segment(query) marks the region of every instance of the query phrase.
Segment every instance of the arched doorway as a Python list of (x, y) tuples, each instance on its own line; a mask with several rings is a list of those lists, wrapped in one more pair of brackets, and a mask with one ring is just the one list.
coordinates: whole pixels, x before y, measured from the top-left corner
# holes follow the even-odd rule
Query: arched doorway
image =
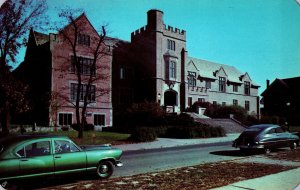
[(172, 90), (169, 90), (165, 92), (164, 95), (164, 105), (167, 106), (176, 106), (177, 104), (177, 97), (178, 93), (176, 91)]

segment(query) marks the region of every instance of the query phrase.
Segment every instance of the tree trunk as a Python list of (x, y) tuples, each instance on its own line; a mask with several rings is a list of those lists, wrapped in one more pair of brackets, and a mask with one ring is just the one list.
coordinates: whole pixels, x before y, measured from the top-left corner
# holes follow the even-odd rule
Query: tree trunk
[(9, 102), (7, 101), (6, 100), (5, 105), (3, 112), (3, 115), (1, 119), (2, 121), (2, 132), (4, 135), (9, 134), (10, 117), (9, 106)]

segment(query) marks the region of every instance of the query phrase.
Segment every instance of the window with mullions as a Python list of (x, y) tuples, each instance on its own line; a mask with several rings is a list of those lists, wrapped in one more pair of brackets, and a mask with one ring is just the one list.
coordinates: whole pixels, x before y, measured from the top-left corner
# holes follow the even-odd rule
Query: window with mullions
[(169, 66), (169, 77), (172, 78), (176, 78), (176, 62), (174, 61), (170, 61)]
[(195, 87), (196, 85), (196, 72), (192, 72), (188, 71), (188, 86), (191, 87)]
[(67, 126), (72, 124), (72, 114), (70, 113), (59, 113), (59, 125), (62, 126)]
[(238, 85), (234, 84), (233, 85), (233, 92), (238, 92)]
[[(96, 69), (94, 65), (94, 59), (87, 58), (83, 57), (77, 57), (77, 63), (81, 64), (80, 65), (80, 73), (83, 75), (95, 75), (96, 73)], [(75, 73), (77, 69), (76, 68), (75, 56), (71, 56), (71, 67), (70, 71), (71, 73)]]
[(211, 81), (207, 80), (205, 82), (205, 86), (207, 89), (211, 89)]
[[(89, 91), (87, 90), (88, 86), (89, 85), (83, 84), (82, 83), (80, 90), (79, 101), (84, 101), (84, 96), (87, 96), (87, 101), (90, 102), (95, 102), (95, 99), (96, 89), (95, 85), (90, 85)], [(70, 95), (71, 101), (76, 101), (76, 97), (77, 93), (78, 84), (74, 83), (71, 83), (70, 91)]]
[(90, 46), (90, 36), (85, 34), (78, 34), (78, 39), (77, 37), (78, 43), (78, 44), (83, 45)]
[(225, 92), (226, 90), (226, 84), (225, 86), (226, 81), (225, 77), (219, 77), (219, 91), (221, 92)]
[(234, 99), (233, 100), (233, 104), (234, 106), (238, 106), (238, 100)]
[(249, 101), (245, 101), (245, 110), (249, 111), (250, 109), (250, 102)]
[(167, 47), (170, 51), (171, 50), (175, 51), (175, 41), (168, 39), (167, 42)]
[(250, 95), (250, 82), (246, 81), (244, 83), (244, 94), (246, 95)]
[(94, 117), (94, 125), (106, 126), (105, 125), (105, 115), (103, 114), (95, 114)]

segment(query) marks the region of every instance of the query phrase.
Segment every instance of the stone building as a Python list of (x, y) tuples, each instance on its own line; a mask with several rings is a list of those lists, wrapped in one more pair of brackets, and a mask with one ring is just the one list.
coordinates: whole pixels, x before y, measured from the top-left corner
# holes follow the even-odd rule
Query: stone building
[[(231, 105), (238, 105), (244, 107), (250, 114), (257, 115), (259, 114), (258, 90), (259, 86), (250, 77), (248, 73), (243, 73), (234, 67), (228, 65), (220, 64), (189, 57), (186, 48), (186, 31), (166, 25), (163, 20), (163, 12), (159, 10), (151, 10), (147, 12), (147, 25), (131, 33), (131, 42), (124, 42), (115, 49), (119, 56), (113, 64), (113, 103), (116, 110), (133, 102), (137, 102), (145, 100), (158, 102), (162, 106), (169, 112), (181, 112), (197, 101), (209, 102), (214, 104)], [(120, 88), (119, 84), (122, 84)]]
[[(112, 120), (113, 112), (123, 111), (133, 103), (145, 101), (157, 102), (171, 113), (180, 113), (197, 101), (202, 101), (225, 105), (239, 105), (246, 108), (249, 113), (258, 115), (258, 86), (247, 73), (242, 73), (234, 67), (189, 57), (186, 45), (186, 31), (166, 25), (163, 20), (163, 12), (159, 10), (148, 10), (147, 15), (147, 25), (131, 33), (131, 42), (105, 37), (105, 55), (95, 62), (97, 66), (92, 73), (90, 69), (93, 56), (91, 50), (95, 45), (94, 39), (100, 38), (98, 34), (84, 14), (78, 17), (75, 21), (81, 25), (81, 31), (77, 37), (78, 43), (77, 53), (82, 63), (82, 69), (81, 74), (83, 79), (82, 90), (86, 90), (85, 81), (91, 75), (107, 75), (100, 80), (94, 81), (88, 94), (89, 104), (86, 113), (87, 122), (95, 125), (106, 126), (113, 125)], [(31, 116), (32, 121), (44, 125), (69, 125), (76, 122), (74, 104), (77, 91), (76, 74), (72, 59), (74, 52), (64, 39), (62, 33), (52, 34), (41, 34), (31, 29), (24, 61), (15, 71), (20, 78), (25, 79), (32, 88), (33, 110)], [(60, 31), (72, 31), (71, 23)], [(99, 94), (103, 89), (107, 89), (107, 93)], [(57, 95), (57, 100), (52, 98)], [(80, 102), (85, 97), (81, 96)], [(51, 101), (46, 101), (50, 97)]]

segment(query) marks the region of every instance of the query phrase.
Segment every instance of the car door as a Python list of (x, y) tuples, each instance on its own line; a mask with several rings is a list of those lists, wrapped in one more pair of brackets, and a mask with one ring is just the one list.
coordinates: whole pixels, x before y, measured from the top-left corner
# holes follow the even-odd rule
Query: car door
[(53, 156), (51, 153), (50, 140), (39, 140), (27, 144), (18, 149), (16, 153), (20, 158), (19, 160), (20, 172), (20, 177), (27, 177), (46, 176), (53, 175), (54, 173), (54, 165)]
[(273, 148), (275, 145), (276, 147), (277, 139), (275, 128), (270, 128), (272, 129), (268, 129), (263, 137), (262, 141), (265, 146), (265, 147), (269, 148)]
[(69, 173), (81, 173), (86, 171), (86, 153), (80, 149), (72, 142), (68, 140), (54, 140), (54, 145), (55, 149), (54, 153), (55, 173), (55, 175), (57, 175)]
[(278, 147), (283, 147), (288, 146), (289, 143), (288, 138), (288, 133), (284, 132), (279, 126), (277, 129), (276, 127), (276, 131), (278, 142)]

